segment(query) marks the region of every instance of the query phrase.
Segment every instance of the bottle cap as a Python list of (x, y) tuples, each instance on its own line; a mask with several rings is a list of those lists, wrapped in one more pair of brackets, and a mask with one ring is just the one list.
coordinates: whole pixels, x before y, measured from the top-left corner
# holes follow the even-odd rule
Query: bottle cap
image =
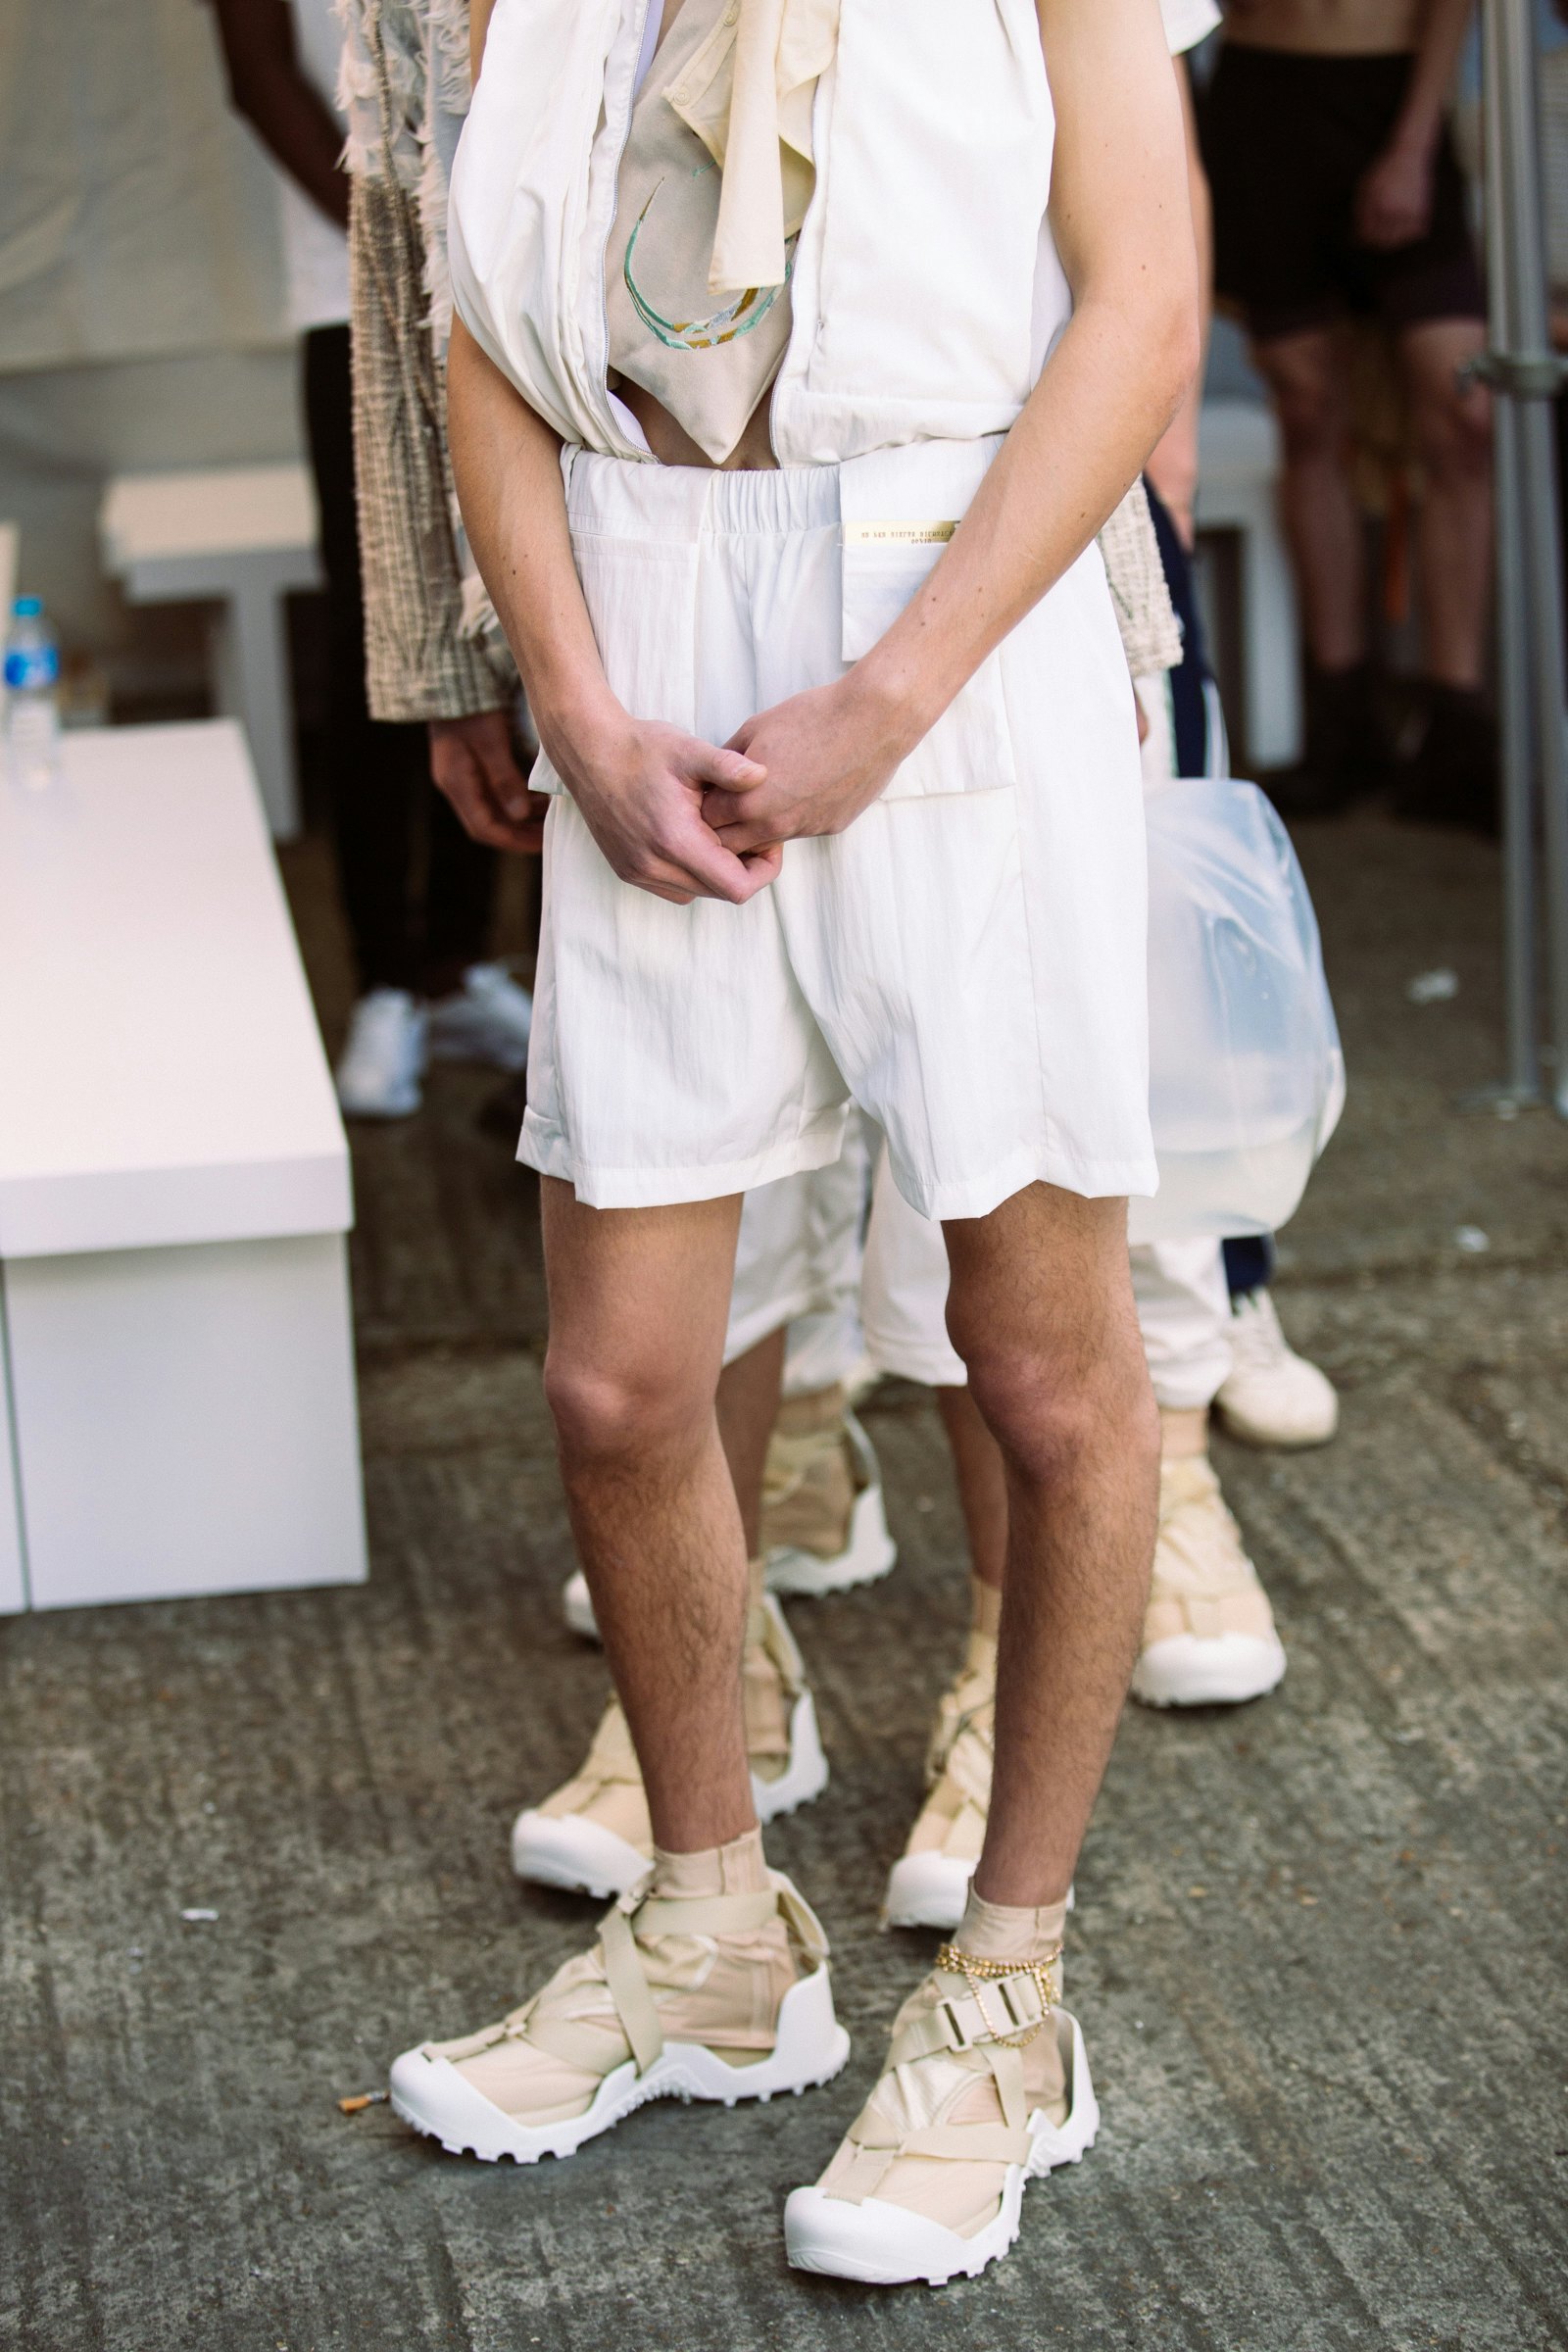
[(41, 616), (43, 609), (43, 599), (34, 595), (21, 595), (16, 597), (13, 609), (15, 616), (19, 618), (31, 618)]

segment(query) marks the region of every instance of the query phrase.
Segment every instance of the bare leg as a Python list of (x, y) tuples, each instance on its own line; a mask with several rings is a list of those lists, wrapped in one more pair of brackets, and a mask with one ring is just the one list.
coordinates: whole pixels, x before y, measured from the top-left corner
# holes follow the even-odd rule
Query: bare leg
[(1490, 396), (1481, 385), (1459, 385), (1456, 370), (1483, 347), (1486, 337), (1480, 321), (1432, 321), (1407, 330), (1400, 338), (1400, 357), (1410, 398), (1413, 426), (1425, 479), (1418, 514), (1416, 548), (1427, 676), (1446, 684), (1470, 690), (1480, 686), (1485, 673), (1493, 535)]
[(748, 1558), (755, 1559), (760, 1555), (763, 1480), (769, 1442), (779, 1409), (789, 1327), (782, 1326), (723, 1368), (716, 1391), (717, 1425), (739, 1505)]
[(1124, 1201), (1091, 1200), (1037, 1183), (983, 1219), (955, 1221), (945, 1227), (952, 1269), (949, 1331), (968, 1369), (973, 1400), (1001, 1447), (1006, 1472), (1009, 1531), (1000, 1647), (994, 1791), (975, 1889), (990, 1902), (1033, 1907), (1063, 1900), (1111, 1745), (1141, 1636), (1156, 1527), (1159, 1431), (1130, 1289)]
[(741, 1701), (741, 1660), (747, 1605), (746, 1544), (714, 1412), (740, 1207), (738, 1198), (665, 1208), (601, 1211), (582, 1206), (566, 1184), (546, 1178), (541, 1195), (552, 1332), (545, 1375), (577, 1548), (642, 1768), (656, 1843), (667, 1852), (697, 1852), (729, 1842), (756, 1825)]
[(1000, 1592), (1003, 1583), (1007, 1542), (1007, 1492), (1005, 1468), (1002, 1452), (966, 1387), (941, 1387), (934, 1394), (951, 1449), (974, 1576), (981, 1583)]
[[(1004, 1581), (1007, 1542), (1007, 1486), (1004, 1455), (966, 1389), (947, 1387), (934, 1392), (951, 1449), (974, 1576), (980, 1583), (1000, 1592)], [(1159, 1409), (1162, 1458), (1200, 1457), (1208, 1451), (1208, 1408)]]
[(1367, 654), (1365, 574), (1362, 524), (1348, 469), (1349, 416), (1348, 363), (1341, 336), (1334, 329), (1315, 329), (1259, 343), (1252, 355), (1271, 391), (1285, 448), (1280, 506), (1296, 570), (1309, 655), (1319, 670), (1349, 670)]

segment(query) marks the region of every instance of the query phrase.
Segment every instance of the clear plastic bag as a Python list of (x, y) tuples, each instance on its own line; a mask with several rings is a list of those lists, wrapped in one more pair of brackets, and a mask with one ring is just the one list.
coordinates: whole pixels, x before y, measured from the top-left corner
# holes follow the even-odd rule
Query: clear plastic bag
[(1317, 925), (1303, 875), (1283, 825), (1258, 787), (1231, 779), (1197, 779), (1157, 785), (1147, 793), (1150, 867), (1151, 1109), (1161, 1182), (1157, 1196), (1129, 1204), (1133, 1242), (1277, 1230), (1295, 1212), (1314, 1162), (1335, 1129), (1345, 1099), (1344, 1059), (1323, 968)]

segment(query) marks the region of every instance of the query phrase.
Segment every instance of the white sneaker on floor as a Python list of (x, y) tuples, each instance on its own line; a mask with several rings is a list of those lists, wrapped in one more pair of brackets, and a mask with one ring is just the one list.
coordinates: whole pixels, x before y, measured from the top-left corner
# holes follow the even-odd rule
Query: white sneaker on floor
[(421, 1081), (427, 1058), (426, 1013), (408, 990), (380, 987), (367, 994), (355, 1005), (345, 1046), (335, 1068), (335, 1083), (340, 1107), (347, 1116), (387, 1119), (409, 1116), (421, 1106)]
[(1284, 1334), (1269, 1291), (1261, 1288), (1235, 1300), (1232, 1316), (1233, 1366), (1214, 1402), (1227, 1433), (1254, 1446), (1285, 1448), (1310, 1447), (1327, 1443), (1336, 1433), (1339, 1415), (1338, 1397), (1331, 1382), (1320, 1368), (1293, 1350)]
[(431, 1004), (428, 1016), (429, 1053), (432, 1059), (476, 1062), (514, 1073), (526, 1067), (532, 1011), (532, 996), (515, 982), (504, 964), (489, 961), (468, 967), (459, 990)]
[[(653, 1836), (645, 1792), (628, 1726), (617, 1700), (611, 1700), (580, 1771), (540, 1804), (522, 1809), (513, 1825), (511, 1859), (516, 1875), (531, 1882), (604, 1898), (636, 1886), (652, 1864)], [(828, 1783), (829, 1770), (800, 1654), (776, 1601), (766, 1595), (749, 1623), (744, 1677), (753, 1794), (760, 1824), (780, 1818), (819, 1795)]]
[(1285, 1675), (1286, 1659), (1268, 1601), (1206, 1455), (1161, 1462), (1158, 1534), (1142, 1648), (1131, 1680), (1131, 1694), (1145, 1704), (1161, 1707), (1243, 1703), (1271, 1691)]

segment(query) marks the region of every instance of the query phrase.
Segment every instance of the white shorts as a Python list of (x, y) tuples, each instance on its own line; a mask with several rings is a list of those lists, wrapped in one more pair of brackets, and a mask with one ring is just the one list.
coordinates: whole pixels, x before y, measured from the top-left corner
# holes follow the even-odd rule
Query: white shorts
[[(966, 1386), (967, 1372), (948, 1337), (946, 1322), (949, 1265), (942, 1227), (917, 1216), (891, 1182), (885, 1157), (877, 1163), (862, 1280), (861, 1308), (867, 1355), (876, 1369), (933, 1387)], [(1200, 1237), (1135, 1248), (1130, 1251), (1135, 1301), (1156, 1402), (1166, 1410), (1195, 1409), (1209, 1405), (1232, 1367), (1231, 1311), (1220, 1242)]]
[(864, 1239), (870, 1188), (870, 1142), (862, 1119), (852, 1117), (840, 1159), (820, 1169), (760, 1187), (746, 1195), (740, 1225), (724, 1360), (728, 1364), (788, 1323), (792, 1326), (784, 1386), (789, 1395), (826, 1388), (849, 1377), (862, 1353), (858, 1307)]
[[(615, 879), (570, 799), (558, 796), (547, 823), (545, 904), (521, 1157), (597, 1207), (672, 1203), (745, 1191), (837, 1159), (852, 1099), (883, 1126), (898, 1186), (925, 1216), (980, 1216), (1037, 1178), (1094, 1197), (1152, 1192), (1156, 1182), (1148, 1115), (1145, 836), (1132, 694), (1099, 553), (1092, 548), (979, 670), (881, 798), (840, 836), (789, 842), (778, 881), (742, 909), (708, 900), (680, 908)], [(915, 591), (941, 546), (909, 542), (908, 524), (960, 516), (997, 445), (926, 443), (831, 466), (752, 473), (671, 468), (570, 452), (566, 495), (576, 560), (610, 683), (628, 710), (724, 741), (747, 716), (799, 691), (838, 679)]]

